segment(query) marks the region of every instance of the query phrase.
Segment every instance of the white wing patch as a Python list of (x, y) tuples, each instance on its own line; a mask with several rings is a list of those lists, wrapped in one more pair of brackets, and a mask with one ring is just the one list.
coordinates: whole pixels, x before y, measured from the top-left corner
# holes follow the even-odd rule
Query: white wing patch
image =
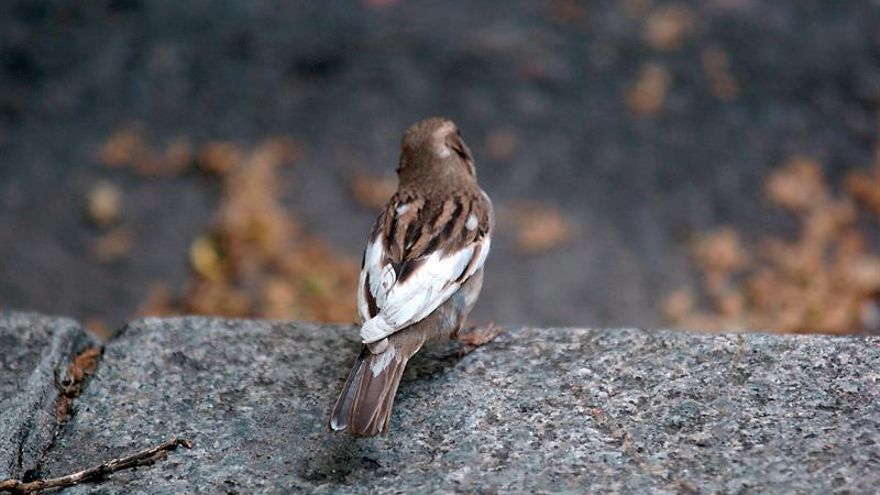
[(381, 283), (382, 291), (386, 293), (391, 290), (394, 285), (396, 281), (396, 273), (391, 265), (386, 265), (382, 272)]
[[(364, 255), (364, 264), (360, 274), (358, 290), (358, 309), (362, 324), (360, 335), (364, 344), (371, 344), (371, 352), (382, 353), (387, 346), (386, 337), (426, 317), (459, 290), (462, 284), (482, 268), (490, 250), (490, 239), (488, 235), (476, 242), (453, 253), (433, 252), (426, 258), (422, 258), (419, 263), (404, 281), (399, 281), (393, 265), (383, 263), (390, 257), (386, 255), (383, 236), (379, 234), (368, 245)], [(471, 212), (463, 225), (469, 232), (479, 228), (479, 218)], [(413, 207), (420, 208), (423, 201), (415, 205), (405, 203), (397, 205), (394, 211), (397, 217), (403, 216)], [(492, 208), (488, 196), (481, 191), (486, 202)], [(371, 308), (378, 313), (371, 317)], [(388, 361), (382, 361), (382, 367), (387, 366)], [(412, 246), (404, 246), (408, 250)]]
[(396, 357), (396, 349), (392, 344), (382, 354), (370, 367), (373, 377), (377, 377), (390, 364), (392, 359)]
[[(360, 334), (364, 343), (376, 342), (407, 326), (419, 321), (430, 314), (461, 287), (455, 280), (466, 280), (482, 267), (488, 254), (490, 242), (485, 237), (476, 261), (471, 263), (477, 245), (471, 245), (456, 252), (447, 254), (438, 251), (433, 253), (404, 281), (393, 285), (389, 290), (385, 290), (384, 284), (373, 283), (374, 272), (376, 280), (389, 267), (365, 266), (363, 270), (369, 272), (370, 284), (379, 312), (374, 318), (365, 318)], [(367, 251), (381, 246), (381, 241), (377, 240)]]
[[(381, 262), (384, 256), (384, 251), (380, 235), (376, 240), (367, 246), (364, 257), (364, 265), (360, 273), (358, 291), (358, 309), (362, 322), (368, 320), (370, 317), (366, 291), (368, 289), (372, 295), (383, 294), (385, 293), (378, 289), (381, 281), (381, 272), (377, 273), (376, 269), (380, 267)], [(369, 274), (369, 288), (366, 287), (366, 279)], [(376, 300), (377, 306), (379, 306), (378, 297), (374, 296)]]
[(478, 225), (478, 220), (477, 216), (473, 213), (470, 213), (466, 221), (465, 226), (468, 230), (472, 231), (476, 229)]

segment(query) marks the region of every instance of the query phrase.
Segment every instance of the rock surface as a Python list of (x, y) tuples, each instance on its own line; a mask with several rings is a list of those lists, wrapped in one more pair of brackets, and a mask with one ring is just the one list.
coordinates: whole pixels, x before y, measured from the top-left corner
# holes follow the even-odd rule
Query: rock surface
[(28, 471), (36, 468), (44, 453), (52, 445), (57, 427), (55, 405), (58, 398), (55, 382), (56, 370), (62, 378), (68, 365), (76, 354), (91, 345), (97, 345), (74, 320), (66, 318), (56, 318), (28, 313), (0, 312), (0, 479), (27, 477)]
[[(734, 336), (635, 330), (516, 329), (459, 360), (451, 346), (434, 349), (411, 364), (400, 390), (389, 436), (358, 440), (326, 432), (325, 420), (355, 353), (354, 332), (346, 328), (247, 321), (183, 318), (144, 320), (130, 324), (108, 347), (101, 367), (78, 402), (78, 409), (49, 455), (45, 474), (59, 475), (158, 443), (178, 433), (194, 441), (195, 448), (171, 453), (166, 460), (149, 467), (114, 474), (100, 485), (99, 493), (431, 493), (461, 491), (476, 493), (570, 492), (687, 493), (871, 493), (880, 482), (880, 339), (754, 335)], [(92, 493), (96, 485), (72, 487), (66, 493)]]

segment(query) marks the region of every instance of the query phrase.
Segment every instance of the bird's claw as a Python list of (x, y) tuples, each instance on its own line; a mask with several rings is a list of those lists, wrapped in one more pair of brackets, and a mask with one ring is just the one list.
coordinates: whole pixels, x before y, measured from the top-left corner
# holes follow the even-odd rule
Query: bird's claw
[(471, 327), (466, 331), (457, 333), (456, 340), (463, 345), (459, 353), (462, 357), (472, 352), (478, 348), (491, 342), (505, 330), (491, 322), (484, 327)]

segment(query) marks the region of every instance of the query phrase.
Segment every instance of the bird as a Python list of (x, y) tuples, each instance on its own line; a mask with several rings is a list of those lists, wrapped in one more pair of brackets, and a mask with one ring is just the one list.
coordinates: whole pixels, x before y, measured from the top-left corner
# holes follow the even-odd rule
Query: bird
[(359, 277), (357, 304), (361, 325), (359, 331), (361, 349), (331, 413), (329, 424), (331, 430), (365, 438), (388, 432), (396, 392), (408, 361), (427, 341), (458, 337), (466, 318), (474, 306), (482, 289), (484, 264), (489, 253), (494, 222), (493, 203), (478, 184), (473, 156), (455, 123), (445, 118), (433, 117), (414, 123), (403, 133), (397, 173), (398, 189), (382, 209), (370, 231)]

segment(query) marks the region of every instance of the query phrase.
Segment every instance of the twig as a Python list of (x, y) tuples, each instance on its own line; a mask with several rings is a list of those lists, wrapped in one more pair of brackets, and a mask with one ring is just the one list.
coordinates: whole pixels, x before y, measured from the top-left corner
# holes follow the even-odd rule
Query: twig
[(165, 458), (168, 452), (176, 450), (179, 445), (189, 449), (194, 446), (190, 440), (175, 437), (155, 447), (139, 451), (127, 456), (105, 462), (97, 466), (57, 478), (41, 479), (29, 482), (23, 482), (19, 480), (9, 479), (0, 481), (0, 493), (25, 494), (32, 494), (43, 490), (73, 486), (80, 483), (98, 480), (109, 474), (122, 470), (143, 466)]

